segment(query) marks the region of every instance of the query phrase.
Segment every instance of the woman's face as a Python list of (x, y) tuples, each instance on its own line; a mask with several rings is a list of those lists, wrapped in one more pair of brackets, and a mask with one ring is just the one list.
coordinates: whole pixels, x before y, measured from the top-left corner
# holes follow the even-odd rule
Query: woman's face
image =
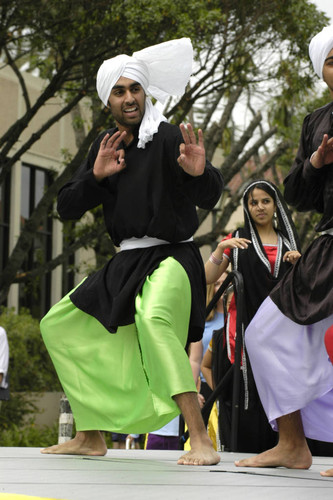
[(255, 224), (259, 226), (263, 226), (272, 225), (273, 216), (275, 211), (276, 207), (275, 203), (273, 199), (266, 191), (256, 188), (254, 188), (248, 199), (248, 209), (251, 216)]

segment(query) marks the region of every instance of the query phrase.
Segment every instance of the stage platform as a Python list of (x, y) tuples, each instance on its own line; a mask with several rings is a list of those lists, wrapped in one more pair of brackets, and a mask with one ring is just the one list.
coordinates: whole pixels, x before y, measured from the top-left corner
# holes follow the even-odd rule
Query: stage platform
[(245, 500), (294, 500), (333, 499), (333, 478), (322, 478), (318, 472), (333, 467), (333, 458), (314, 457), (314, 462), (310, 470), (260, 469), (235, 468), (234, 461), (247, 455), (236, 453), (221, 453), (220, 465), (203, 467), (187, 466), (180, 466), (175, 463), (182, 452), (168, 451), (124, 450), (109, 450), (105, 457), (97, 457), (42, 455), (38, 448), (18, 448), (2, 447), (0, 451), (0, 500), (30, 500), (37, 497), (67, 500), (120, 500), (124, 499), (147, 500), (185, 500), (210, 499)]

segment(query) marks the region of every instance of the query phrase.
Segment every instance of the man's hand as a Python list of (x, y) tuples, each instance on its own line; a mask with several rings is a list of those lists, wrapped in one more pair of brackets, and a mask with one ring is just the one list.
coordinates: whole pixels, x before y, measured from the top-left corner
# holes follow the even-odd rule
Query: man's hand
[(117, 150), (117, 148), (126, 135), (125, 131), (121, 133), (118, 131), (111, 136), (107, 133), (101, 142), (98, 154), (96, 158), (93, 170), (94, 175), (97, 181), (99, 181), (120, 171), (126, 167), (125, 160), (125, 154), (123, 149)]
[(187, 173), (192, 176), (199, 176), (203, 174), (205, 167), (205, 151), (203, 138), (203, 134), (201, 129), (198, 130), (198, 144), (191, 124), (187, 124), (186, 128), (184, 124), (181, 124), (180, 127), (184, 141), (180, 146), (180, 155), (177, 160), (179, 164), (183, 169)]
[(333, 138), (329, 139), (327, 134), (324, 134), (322, 142), (315, 153), (312, 156), (310, 160), (313, 166), (318, 169), (333, 162)]

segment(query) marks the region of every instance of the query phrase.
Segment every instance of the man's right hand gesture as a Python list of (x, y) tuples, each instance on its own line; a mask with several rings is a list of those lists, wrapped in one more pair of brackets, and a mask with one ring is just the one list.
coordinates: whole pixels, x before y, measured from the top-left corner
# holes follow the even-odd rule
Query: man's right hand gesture
[(95, 177), (98, 182), (105, 178), (121, 171), (126, 167), (125, 160), (125, 153), (123, 149), (116, 150), (117, 148), (126, 135), (126, 132), (117, 131), (111, 136), (108, 134), (105, 135), (100, 144), (99, 151), (94, 164), (93, 172)]

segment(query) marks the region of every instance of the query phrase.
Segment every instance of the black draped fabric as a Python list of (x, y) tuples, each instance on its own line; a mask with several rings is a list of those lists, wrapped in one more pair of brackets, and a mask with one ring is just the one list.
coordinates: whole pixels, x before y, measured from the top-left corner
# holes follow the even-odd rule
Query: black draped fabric
[[(275, 303), (284, 314), (296, 323), (308, 325), (323, 319), (333, 313), (333, 281), (332, 277), (333, 261), (333, 235), (325, 235), (315, 239), (295, 266), (274, 289), (270, 296)], [(323, 215), (315, 229), (319, 232), (333, 230), (333, 164), (327, 165), (320, 169), (316, 169), (311, 165), (310, 158), (313, 153), (321, 143), (324, 133), (333, 136), (333, 102), (307, 116), (304, 120), (300, 144), (296, 158), (289, 174), (285, 180), (285, 198), (288, 203), (295, 206), (299, 211), (306, 211), (313, 210)]]
[[(283, 239), (281, 242), (281, 253), (279, 258), (280, 262), (278, 273), (275, 277), (260, 258), (253, 243), (249, 245), (248, 249), (237, 251), (237, 266), (235, 266), (235, 252), (232, 253), (232, 260), (233, 267), (240, 271), (244, 280), (244, 328), (246, 328), (262, 303), (285, 274), (292, 266), (289, 262), (283, 262), (282, 257), (290, 248)], [(245, 228), (239, 228), (233, 233), (233, 237), (240, 237), (252, 240), (250, 232)], [(263, 252), (265, 252), (262, 245), (260, 238), (258, 238), (258, 242)]]
[(285, 315), (298, 324), (309, 325), (319, 321), (327, 317), (333, 313), (333, 236), (327, 235), (322, 235), (314, 240), (314, 241), (294, 267), (277, 286), (270, 295), (272, 299), (279, 308)]
[[(241, 379), (239, 408), (238, 452), (259, 453), (276, 445), (277, 441), (277, 435), (272, 429), (268, 422), (257, 391), (249, 359), (246, 352), (246, 373), (242, 370), (245, 377)], [(245, 250), (239, 252), (237, 268), (242, 274), (244, 281), (244, 306), (243, 317), (244, 331), (262, 303), (292, 264), (281, 261), (278, 274), (275, 278), (261, 260), (252, 244)], [(230, 376), (230, 384), (222, 396), (224, 407), (231, 412), (232, 390), (232, 379)], [(225, 346), (222, 356), (225, 372), (232, 369)], [(251, 239), (249, 232), (244, 228), (240, 228), (233, 234), (242, 237)], [(281, 256), (290, 249), (283, 242)], [(226, 447), (230, 443), (226, 440)], [(230, 419), (231, 414), (227, 417)]]
[(147, 236), (164, 240), (171, 243), (143, 249), (123, 250), (111, 259), (104, 268), (87, 278), (71, 295), (71, 299), (77, 307), (98, 319), (111, 333), (116, 332), (118, 326), (123, 326), (134, 322), (135, 298), (141, 288), (146, 277), (152, 273), (165, 258), (172, 256), (181, 263), (188, 275), (192, 289), (192, 305), (189, 334), (189, 341), (195, 341), (201, 339), (205, 318), (205, 281), (203, 263), (199, 252), (194, 243), (178, 243), (192, 237), (198, 226), (196, 206), (208, 209), (213, 208), (219, 199), (223, 185), (221, 173), (207, 161), (204, 173), (198, 177), (193, 177), (185, 173), (178, 164), (179, 146), (183, 139), (178, 127), (162, 122), (158, 131), (144, 149), (137, 148), (137, 129), (133, 140), (128, 146), (120, 144), (125, 151), (126, 169), (97, 183), (93, 174), (93, 168), (101, 140), (107, 132), (112, 135), (117, 129), (106, 131), (94, 142), (87, 159), (72, 180), (61, 189), (58, 196), (58, 212), (63, 219), (79, 219), (88, 210), (102, 204), (107, 230), (115, 245), (119, 246), (123, 240)]

